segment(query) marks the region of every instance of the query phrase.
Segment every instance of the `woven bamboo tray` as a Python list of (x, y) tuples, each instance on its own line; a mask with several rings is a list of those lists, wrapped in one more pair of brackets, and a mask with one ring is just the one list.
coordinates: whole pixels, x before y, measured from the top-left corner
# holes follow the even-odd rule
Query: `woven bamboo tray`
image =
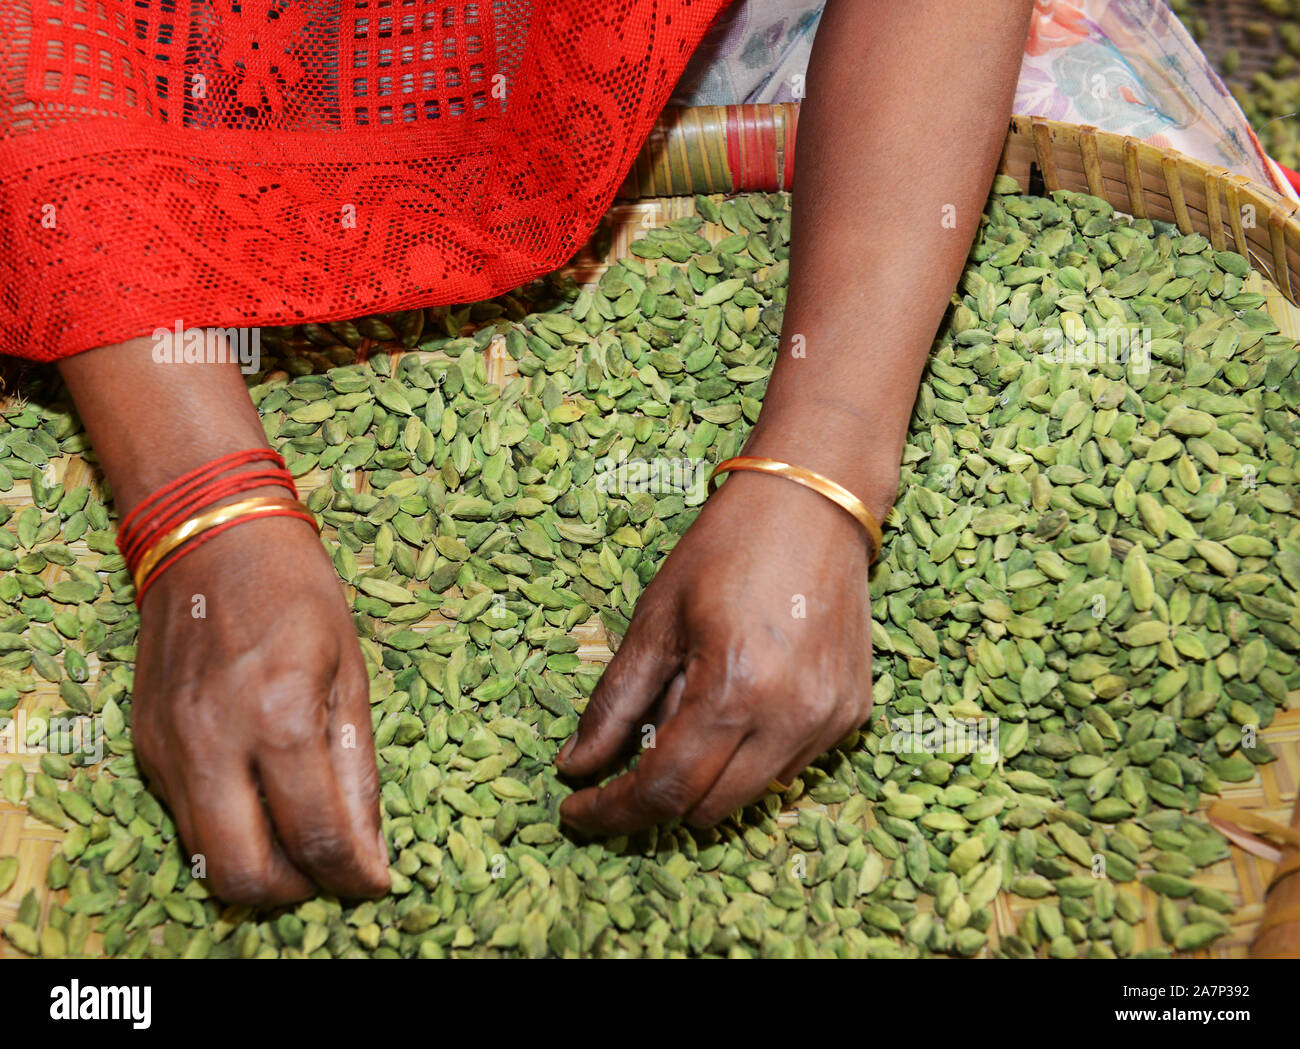
[[(1176, 223), (1183, 232), (1200, 231), (1218, 245), (1247, 253), (1270, 280), (1251, 275), (1250, 287), (1263, 292), (1282, 331), (1300, 341), (1300, 313), (1291, 291), (1300, 287), (1294, 267), (1300, 259), (1300, 207), (1247, 180), (1175, 153), (1084, 127), (1017, 117), (1011, 125), (999, 169), (1036, 192), (1061, 188), (1094, 192), (1122, 211)], [(623, 186), (623, 195), (644, 198), (616, 203), (605, 218), (609, 246), (600, 252), (590, 244), (565, 268), (578, 282), (594, 282), (648, 228), (695, 212), (690, 193), (790, 187), (792, 170), (785, 151), (792, 149), (798, 110), (792, 106), (689, 110), (670, 114), (662, 121)], [(1254, 780), (1225, 789), (1224, 799), (1286, 824), (1300, 792), (1300, 694), (1299, 690), (1263, 735), (1279, 758), (1260, 768)], [(21, 869), (14, 886), (0, 900), (0, 926), (14, 919), (19, 901), (30, 888), (43, 900), (42, 917), (58, 894), (45, 888), (45, 871), (62, 834), (0, 799), (0, 855), (18, 855)], [(1195, 957), (1245, 957), (1261, 913), (1272, 865), (1235, 850), (1230, 858), (1199, 872), (1193, 880), (1229, 892), (1239, 903), (1231, 933)], [(1037, 902), (1005, 894), (995, 900), (986, 955), (1002, 937), (1015, 932), (1023, 915)], [(595, 618), (572, 631), (583, 661), (605, 663), (613, 656), (602, 624)], [(1163, 945), (1154, 921), (1157, 896), (1136, 882), (1124, 887), (1142, 897), (1148, 920), (1138, 930), (1136, 949)], [(69, 484), (95, 483), (97, 468), (79, 456), (58, 465), (58, 479)], [(489, 350), (488, 378), (504, 387), (516, 372), (509, 354)], [(59, 708), (56, 686), (42, 680), (18, 707), (29, 712), (45, 704)], [(0, 501), (18, 508), (32, 501), (27, 483), (20, 481)], [(297, 481), (304, 497), (329, 479), (315, 470)], [(384, 345), (395, 373), (403, 354), (435, 355)], [(49, 585), (67, 576), (66, 568), (51, 564), (41, 575)], [(807, 799), (785, 810), (781, 822), (795, 823), (800, 807), (819, 808)], [(1253, 227), (1241, 219), (1241, 207), (1252, 205), (1263, 224)], [(700, 234), (717, 241), (728, 234), (721, 227), (706, 225)], [(781, 162), (760, 160), (758, 151), (780, 148)], [(31, 772), (38, 768), (38, 753), (18, 757)], [(0, 938), (0, 957), (22, 956)], [(80, 541), (72, 547), (80, 557), (94, 558)], [(365, 491), (366, 477), (358, 470), (358, 486)], [(92, 680), (98, 668), (90, 656)]]

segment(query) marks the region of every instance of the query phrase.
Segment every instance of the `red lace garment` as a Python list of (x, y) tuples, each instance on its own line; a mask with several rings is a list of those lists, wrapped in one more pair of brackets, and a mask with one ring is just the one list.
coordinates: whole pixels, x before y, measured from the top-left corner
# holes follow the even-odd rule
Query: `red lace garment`
[(726, 0), (0, 0), (0, 352), (46, 361), (151, 332), (156, 328), (286, 324), (490, 297), (554, 268), (575, 252), (603, 213), (698, 40)]

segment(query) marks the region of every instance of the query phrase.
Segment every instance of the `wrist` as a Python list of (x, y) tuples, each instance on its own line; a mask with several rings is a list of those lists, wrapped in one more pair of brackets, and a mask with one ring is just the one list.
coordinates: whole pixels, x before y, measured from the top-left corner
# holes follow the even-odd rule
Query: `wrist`
[(852, 408), (846, 412), (828, 405), (798, 413), (793, 421), (783, 413), (770, 413), (766, 408), (739, 454), (771, 458), (812, 471), (841, 485), (862, 501), (881, 525), (896, 499), (903, 441), (867, 435), (863, 419), (844, 419), (845, 414), (857, 414)]
[(720, 487), (706, 505), (710, 514), (719, 517), (728, 543), (733, 544), (738, 530), (752, 536), (759, 527), (759, 522), (776, 522), (772, 526), (781, 536), (780, 543), (788, 542), (791, 536), (798, 536), (801, 543), (836, 551), (848, 574), (859, 566), (866, 572), (875, 548), (874, 536), (853, 513), (824, 494), (792, 479), (755, 470), (740, 469), (719, 477)]

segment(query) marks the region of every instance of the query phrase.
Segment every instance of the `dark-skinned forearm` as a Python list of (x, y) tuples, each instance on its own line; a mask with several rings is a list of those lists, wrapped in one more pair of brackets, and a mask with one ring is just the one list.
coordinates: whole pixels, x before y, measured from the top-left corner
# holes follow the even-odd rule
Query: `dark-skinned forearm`
[(823, 473), (858, 493), (880, 517), (893, 504), (906, 428), (927, 355), (969, 250), (1005, 138), (1032, 4), (1029, 0), (837, 0), (830, 0), (821, 22), (810, 63), (797, 145), (790, 283), (780, 354), (747, 454), (774, 456)]
[[(267, 445), (265, 434), (236, 365), (199, 363), (169, 364), (154, 362), (152, 339), (143, 337), (121, 344), (89, 351), (61, 361), (60, 371), (89, 434), (96, 453), (110, 481), (119, 514), (125, 515), (150, 493), (184, 472), (230, 452)], [(270, 487), (248, 494), (283, 495), (283, 490)]]

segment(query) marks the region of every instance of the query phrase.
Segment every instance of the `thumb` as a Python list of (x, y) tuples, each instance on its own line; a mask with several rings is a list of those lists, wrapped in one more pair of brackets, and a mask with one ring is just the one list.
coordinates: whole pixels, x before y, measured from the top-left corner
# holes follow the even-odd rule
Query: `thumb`
[[(580, 777), (589, 775), (609, 765), (626, 746), (645, 716), (681, 665), (681, 656), (676, 640), (675, 616), (657, 617), (652, 614), (634, 617), (623, 643), (600, 679), (581, 717), (578, 729), (561, 750), (556, 764), (564, 775)], [(656, 629), (650, 621), (657, 618), (666, 629)]]

